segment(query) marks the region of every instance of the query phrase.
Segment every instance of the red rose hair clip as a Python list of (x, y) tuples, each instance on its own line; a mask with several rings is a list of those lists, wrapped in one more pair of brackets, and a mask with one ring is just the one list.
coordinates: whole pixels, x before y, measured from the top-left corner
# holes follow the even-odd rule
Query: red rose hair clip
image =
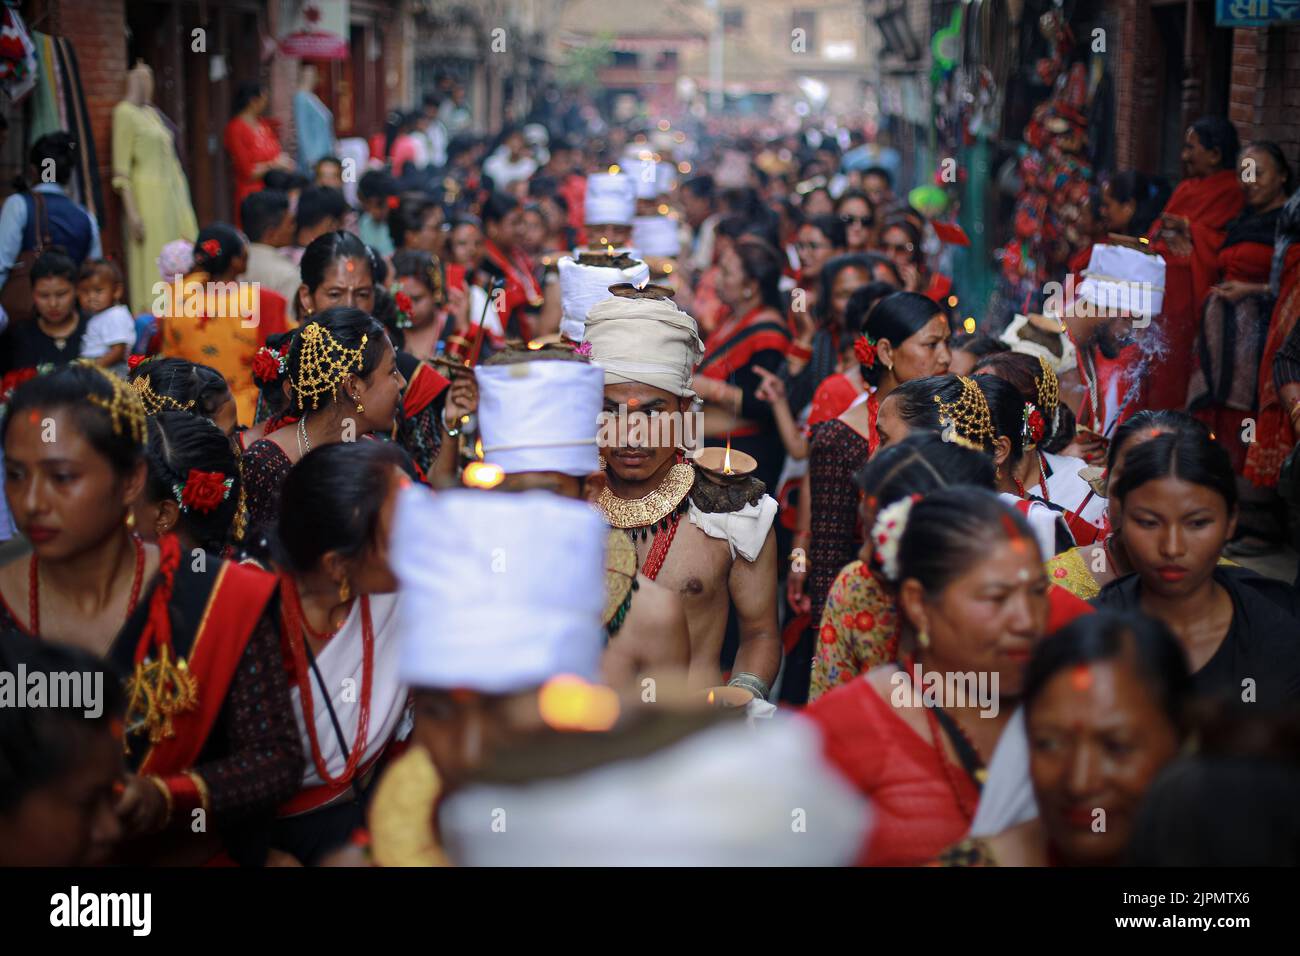
[(1023, 411), (1022, 434), (1025, 441), (1036, 445), (1040, 443), (1045, 432), (1045, 421), (1041, 413), (1033, 403), (1026, 402)]
[(854, 354), (860, 364), (869, 368), (874, 366), (877, 354), (876, 341), (864, 333), (858, 336), (854, 344)]
[(215, 259), (221, 254), (221, 246), (219, 241), (215, 239), (209, 239), (200, 244), (200, 250), (210, 259)]
[(287, 372), (287, 345), (278, 352), (266, 346), (260, 347), (254, 355), (251, 364), (251, 371), (255, 380), (261, 384), (270, 384), (276, 381)]
[(233, 488), (234, 479), (219, 472), (209, 472), (196, 469), (191, 469), (183, 486), (179, 484), (173, 484), (173, 494), (179, 505), (182, 512), (195, 511), (202, 513), (210, 513), (228, 498)]
[(400, 285), (395, 285), (393, 289), (394, 301), (397, 312), (396, 326), (401, 330), (413, 327), (413, 302), (409, 294), (401, 290)]
[(391, 210), (396, 210), (400, 204), (400, 199), (396, 196), (389, 196), (387, 200), (387, 207)]

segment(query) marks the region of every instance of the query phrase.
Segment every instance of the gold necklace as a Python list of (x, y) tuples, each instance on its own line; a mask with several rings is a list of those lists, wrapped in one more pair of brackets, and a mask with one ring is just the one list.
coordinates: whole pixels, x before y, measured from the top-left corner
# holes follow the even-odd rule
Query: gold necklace
[(695, 476), (694, 466), (688, 463), (677, 463), (672, 466), (658, 487), (642, 498), (629, 500), (617, 497), (607, 486), (602, 492), (597, 504), (612, 527), (623, 529), (640, 528), (660, 521), (676, 511), (692, 488)]

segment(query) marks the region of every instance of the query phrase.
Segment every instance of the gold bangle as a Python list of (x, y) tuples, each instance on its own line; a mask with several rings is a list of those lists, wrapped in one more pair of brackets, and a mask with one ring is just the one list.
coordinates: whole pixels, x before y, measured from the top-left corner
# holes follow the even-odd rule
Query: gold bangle
[(192, 770), (185, 771), (185, 775), (191, 779), (200, 795), (202, 809), (207, 813), (211, 813), (211, 801), (209, 789), (204, 779), (198, 774)]
[(145, 778), (153, 784), (162, 794), (165, 802), (166, 810), (164, 821), (159, 829), (165, 829), (170, 823), (172, 818), (174, 807), (174, 799), (170, 790), (161, 777), (155, 774), (151, 774)]

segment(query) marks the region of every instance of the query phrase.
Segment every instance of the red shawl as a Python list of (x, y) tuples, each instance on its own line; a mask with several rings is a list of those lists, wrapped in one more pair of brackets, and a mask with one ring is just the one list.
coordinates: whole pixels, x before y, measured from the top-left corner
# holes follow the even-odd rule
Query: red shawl
[[(223, 561), (217, 570), (200, 619), (200, 625), (184, 654), (189, 670), (196, 675), (199, 689), (199, 707), (175, 717), (175, 734), (153, 745), (146, 754), (138, 770), (142, 774), (156, 774), (165, 777), (181, 773), (194, 766), (206, 743), (226, 698), (226, 693), (248, 641), (277, 585), (275, 576), (248, 566)], [(181, 651), (184, 643), (183, 636), (178, 636), (177, 651)]]
[(508, 257), (493, 241), (484, 238), (484, 255), (504, 276), (504, 313), (500, 316), (503, 333), (507, 327), (509, 316), (517, 316), (519, 335), (526, 340), (531, 338), (531, 324), (523, 313), (524, 308), (540, 306), (543, 298), (533, 278), (531, 261), (517, 251)]
[(1244, 475), (1251, 482), (1260, 487), (1275, 487), (1278, 483), (1281, 468), (1295, 443), (1287, 411), (1282, 406), (1274, 380), (1273, 363), (1279, 351), (1300, 319), (1300, 242), (1289, 247), (1281, 276), (1279, 295), (1273, 310), (1259, 375), (1259, 404), (1255, 442), (1248, 447)]
[[(1219, 171), (1207, 177), (1184, 180), (1174, 191), (1161, 216), (1153, 225), (1149, 234), (1153, 247), (1166, 259), (1167, 267), (1163, 314), (1155, 320), (1167, 337), (1167, 354), (1151, 362), (1147, 403), (1149, 408), (1185, 408), (1201, 305), (1218, 275), (1217, 253), (1223, 242), (1226, 225), (1244, 208), (1244, 198), (1235, 168)], [(1173, 257), (1160, 236), (1165, 217), (1174, 215), (1188, 218), (1192, 249), (1187, 258)]]
[(697, 375), (725, 381), (732, 373), (747, 369), (753, 356), (759, 352), (770, 349), (786, 354), (790, 345), (789, 331), (779, 314), (761, 304), (752, 310), (737, 323), (724, 322), (707, 338), (705, 352), (697, 370)]

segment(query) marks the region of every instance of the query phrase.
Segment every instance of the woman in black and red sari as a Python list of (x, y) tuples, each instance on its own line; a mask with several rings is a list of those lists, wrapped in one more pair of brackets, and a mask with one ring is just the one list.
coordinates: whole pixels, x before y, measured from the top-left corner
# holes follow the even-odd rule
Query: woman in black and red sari
[(718, 293), (729, 313), (705, 341), (705, 353), (696, 370), (693, 387), (705, 404), (703, 429), (706, 444), (720, 445), (729, 440), (732, 446), (754, 457), (758, 464), (756, 475), (769, 490), (775, 489), (784, 458), (784, 449), (771, 406), (756, 394), (763, 382), (755, 366), (776, 374), (792, 342), (779, 289), (782, 266), (780, 254), (763, 239), (747, 234), (723, 252), (720, 262)]
[[(223, 849), (244, 862), (261, 862), (264, 852), (250, 836), (255, 825), (293, 792), (303, 770), (285, 676), (280, 664), (275, 577), (199, 551), (183, 554), (174, 534), (147, 545), (131, 532), (132, 506), (146, 483), (144, 411), (136, 392), (118, 378), (80, 362), (30, 380), (14, 392), (3, 426), (7, 499), (19, 528), (32, 544), (32, 553), (0, 567), (0, 627), (15, 627), (37, 638), (65, 642), (103, 658), (124, 677), (128, 704), (123, 736), (129, 771), (116, 806), (131, 859), (194, 864), (214, 859)], [(181, 492), (185, 507), (203, 508), (229, 493), (224, 483), (200, 483)]]

